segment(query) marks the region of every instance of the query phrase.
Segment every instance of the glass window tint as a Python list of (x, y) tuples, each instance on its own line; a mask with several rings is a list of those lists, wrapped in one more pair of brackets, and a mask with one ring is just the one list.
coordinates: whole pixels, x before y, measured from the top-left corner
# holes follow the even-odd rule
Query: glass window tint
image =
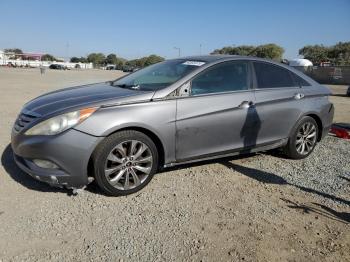
[(243, 61), (227, 62), (212, 67), (208, 69), (204, 72), (199, 75), (192, 80), (191, 90), (191, 94), (194, 95), (213, 93), (226, 92), (244, 90), (248, 90), (248, 80), (249, 76), (248, 63)]
[(299, 84), (301, 86), (311, 86), (311, 84), (309, 83), (301, 77), (291, 72), (292, 75), (295, 82)]
[(292, 78), (291, 73), (287, 70), (281, 67), (266, 63), (254, 62), (254, 67), (257, 79), (258, 87), (262, 89), (267, 88), (293, 87), (297, 86), (294, 82)]

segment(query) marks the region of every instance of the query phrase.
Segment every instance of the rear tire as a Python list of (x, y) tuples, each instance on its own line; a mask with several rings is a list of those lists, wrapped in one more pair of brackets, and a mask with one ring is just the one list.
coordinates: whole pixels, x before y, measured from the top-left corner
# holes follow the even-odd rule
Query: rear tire
[(284, 154), (292, 159), (302, 159), (307, 157), (311, 154), (315, 147), (317, 143), (318, 133), (319, 135), (319, 129), (316, 121), (312, 117), (306, 116), (299, 121), (293, 129), (290, 136), (287, 144), (284, 148)]
[(93, 154), (92, 158), (94, 165), (94, 172), (96, 181), (99, 187), (107, 194), (113, 196), (118, 196), (131, 194), (140, 190), (148, 184), (158, 169), (158, 151), (153, 141), (146, 135), (141, 132), (130, 130), (125, 130), (113, 134), (102, 141), (98, 146)]

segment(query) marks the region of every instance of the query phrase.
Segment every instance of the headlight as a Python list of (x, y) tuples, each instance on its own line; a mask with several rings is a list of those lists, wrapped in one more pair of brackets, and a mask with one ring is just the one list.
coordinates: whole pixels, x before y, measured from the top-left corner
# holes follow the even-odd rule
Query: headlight
[(36, 125), (25, 132), (25, 135), (55, 135), (60, 133), (76, 125), (84, 120), (90, 116), (94, 112), (98, 109), (96, 108), (86, 108), (84, 109), (60, 115), (46, 120)]

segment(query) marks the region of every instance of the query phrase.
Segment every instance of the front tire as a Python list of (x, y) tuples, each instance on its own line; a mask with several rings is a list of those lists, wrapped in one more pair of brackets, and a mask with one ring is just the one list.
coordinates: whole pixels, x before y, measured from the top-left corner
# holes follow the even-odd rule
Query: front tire
[(125, 130), (113, 134), (102, 141), (96, 149), (92, 156), (94, 167), (95, 178), (98, 185), (106, 194), (114, 196), (128, 195), (136, 192), (140, 190), (148, 184), (158, 169), (158, 151), (153, 141), (143, 133), (132, 130)]
[(312, 117), (306, 116), (300, 120), (294, 128), (289, 138), (288, 143), (284, 148), (284, 152), (289, 158), (296, 159), (302, 159), (307, 157), (311, 154), (315, 147), (317, 143), (317, 141), (319, 130), (317, 123)]

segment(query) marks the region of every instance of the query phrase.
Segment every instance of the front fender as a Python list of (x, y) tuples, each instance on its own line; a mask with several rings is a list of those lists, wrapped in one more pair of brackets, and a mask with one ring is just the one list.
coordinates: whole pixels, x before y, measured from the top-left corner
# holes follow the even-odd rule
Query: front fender
[(164, 148), (164, 157), (165, 163), (175, 161), (175, 128), (176, 106), (176, 100), (163, 100), (161, 101), (156, 101), (121, 105), (110, 107), (101, 108), (79, 125), (74, 128), (78, 130), (94, 136), (100, 136), (105, 137), (121, 129), (134, 128), (140, 128), (148, 130), (157, 136), (162, 143)]

